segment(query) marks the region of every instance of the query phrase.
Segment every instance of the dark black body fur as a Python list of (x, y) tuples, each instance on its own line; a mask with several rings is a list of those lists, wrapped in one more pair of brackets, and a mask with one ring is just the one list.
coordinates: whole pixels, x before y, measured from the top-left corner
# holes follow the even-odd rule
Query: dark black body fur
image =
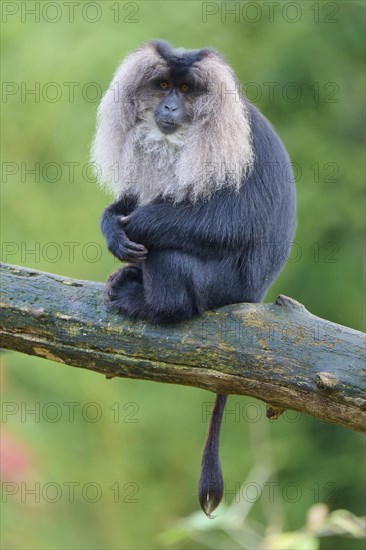
[[(200, 200), (193, 204), (186, 202), (177, 203), (158, 199), (147, 205), (136, 207), (137, 201), (132, 197), (124, 197), (106, 209), (101, 220), (101, 227), (110, 251), (120, 259), (131, 259), (131, 254), (125, 246), (126, 236), (130, 241), (144, 245), (148, 251), (146, 259), (139, 265), (129, 266), (112, 275), (107, 285), (107, 294), (111, 306), (130, 316), (156, 322), (174, 322), (190, 318), (207, 310), (237, 302), (260, 302), (285, 262), (290, 251), (295, 223), (295, 188), (288, 156), (276, 133), (262, 114), (252, 105), (248, 103), (255, 159), (254, 168), (238, 192), (231, 189), (220, 189), (207, 200)], [(132, 218), (125, 225), (120, 222), (120, 216), (130, 214)], [(137, 257), (140, 253), (137, 248), (134, 252)]]

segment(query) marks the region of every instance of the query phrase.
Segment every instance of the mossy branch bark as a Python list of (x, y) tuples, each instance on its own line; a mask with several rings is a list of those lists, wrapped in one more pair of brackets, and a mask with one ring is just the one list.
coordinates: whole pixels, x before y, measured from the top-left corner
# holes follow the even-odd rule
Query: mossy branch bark
[(109, 377), (124, 377), (195, 386), (217, 393), (240, 394), (256, 397), (267, 403), (268, 416), (274, 418), (287, 408), (307, 413), (321, 419), (366, 433), (365, 350), (365, 334), (311, 315), (299, 302), (280, 295), (274, 304), (237, 304), (206, 313), (202, 318), (171, 326), (154, 326), (144, 322), (134, 321), (107, 311), (103, 302), (103, 284), (93, 282), (81, 281), (24, 268), (3, 264), (0, 269), (2, 287), (0, 332), (2, 347), (99, 372)]

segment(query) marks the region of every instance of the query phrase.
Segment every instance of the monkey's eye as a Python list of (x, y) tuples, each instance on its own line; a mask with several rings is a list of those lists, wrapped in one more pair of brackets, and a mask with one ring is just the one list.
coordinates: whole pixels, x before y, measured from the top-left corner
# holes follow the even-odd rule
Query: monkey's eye
[(163, 90), (169, 90), (171, 86), (170, 82), (168, 81), (161, 81), (159, 84), (159, 88)]
[(180, 86), (180, 90), (181, 92), (186, 93), (190, 91), (191, 91), (191, 86), (187, 85), (189, 84), (183, 83)]

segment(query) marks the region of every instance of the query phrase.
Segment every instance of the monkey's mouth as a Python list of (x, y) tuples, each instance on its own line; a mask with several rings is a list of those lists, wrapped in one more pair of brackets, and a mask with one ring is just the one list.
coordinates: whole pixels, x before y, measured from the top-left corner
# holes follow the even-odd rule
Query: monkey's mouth
[(160, 121), (156, 121), (158, 127), (161, 132), (165, 134), (170, 134), (174, 132), (179, 128), (179, 124), (176, 123), (170, 120), (158, 120)]

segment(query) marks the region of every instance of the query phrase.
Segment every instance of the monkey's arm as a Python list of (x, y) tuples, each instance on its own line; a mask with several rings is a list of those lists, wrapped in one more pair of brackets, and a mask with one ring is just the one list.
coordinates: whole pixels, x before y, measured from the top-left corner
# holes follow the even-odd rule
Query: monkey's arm
[(129, 215), (136, 207), (137, 201), (135, 197), (128, 197), (117, 201), (105, 209), (100, 222), (101, 230), (106, 240), (108, 248), (113, 255), (122, 261), (140, 261), (146, 259), (147, 249), (141, 244), (137, 244), (128, 238), (120, 221), (121, 216)]
[[(254, 234), (257, 239), (261, 232), (261, 228), (266, 227), (266, 209), (263, 204), (263, 197), (256, 205), (255, 197), (228, 190), (217, 192), (207, 201), (202, 201), (192, 204), (187, 202), (175, 204), (167, 201), (158, 200), (150, 204), (139, 207), (128, 216), (123, 225), (129, 238), (144, 245), (148, 248), (152, 246), (158, 248), (176, 248), (189, 252), (204, 248), (208, 251), (218, 247), (234, 251), (250, 240)], [(262, 204), (259, 210), (257, 204)]]

